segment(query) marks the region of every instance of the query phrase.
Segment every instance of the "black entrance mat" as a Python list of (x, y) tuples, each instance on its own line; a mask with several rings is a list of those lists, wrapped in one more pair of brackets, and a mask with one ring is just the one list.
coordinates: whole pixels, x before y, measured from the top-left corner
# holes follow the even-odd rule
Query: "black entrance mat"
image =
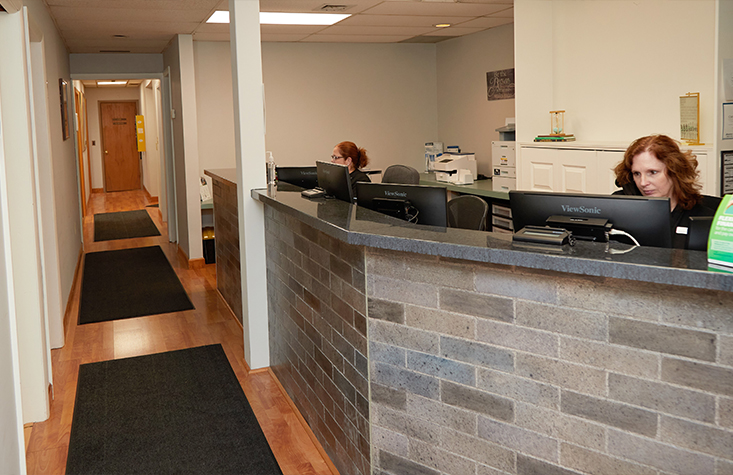
[(282, 475), (281, 471), (254, 414), (221, 346), (217, 344), (144, 356), (80, 365), (66, 470), (66, 475), (129, 474), (207, 474)]
[(159, 245), (148, 247), (88, 253), (85, 255), (82, 282), (79, 316), (79, 324), (90, 323), (180, 311), (189, 310), (194, 308), (174, 270)]
[(94, 214), (94, 241), (102, 241), (133, 238), (139, 237), (156, 236), (161, 234), (145, 209), (140, 210)]

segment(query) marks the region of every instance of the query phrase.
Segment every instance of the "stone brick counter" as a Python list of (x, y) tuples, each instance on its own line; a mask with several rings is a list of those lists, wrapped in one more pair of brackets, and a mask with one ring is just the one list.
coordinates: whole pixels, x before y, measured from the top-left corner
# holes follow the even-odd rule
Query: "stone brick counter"
[[(271, 361), (274, 370), (342, 474), (609, 475), (733, 475), (733, 293), (727, 290), (730, 276), (709, 275), (697, 268), (700, 256), (693, 253), (650, 253), (671, 258), (648, 266), (631, 261), (572, 263), (538, 255), (517, 257), (518, 264), (491, 262), (504, 249), (482, 249), (471, 241), (490, 247), (486, 233), (458, 230), (422, 232), (411, 242), (400, 235), (409, 231), (353, 206), (332, 202), (300, 202), (294, 197), (279, 194), (274, 198), (253, 192), (266, 206), (266, 218)], [(702, 277), (690, 285), (674, 285), (697, 273)], [(376, 233), (363, 231), (371, 217)], [(559, 262), (567, 263), (558, 269), (544, 268)]]
[(213, 182), (212, 192), (214, 204), (215, 247), (217, 282), (217, 289), (238, 320), (242, 324), (242, 299), (239, 236), (237, 190), (236, 178), (234, 169), (224, 169), (222, 170), (205, 170), (205, 174), (211, 177)]

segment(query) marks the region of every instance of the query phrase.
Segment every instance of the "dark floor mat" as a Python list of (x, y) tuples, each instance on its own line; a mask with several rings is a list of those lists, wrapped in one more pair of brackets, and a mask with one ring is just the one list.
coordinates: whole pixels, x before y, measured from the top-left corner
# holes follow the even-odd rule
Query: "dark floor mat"
[(150, 217), (147, 210), (140, 210), (94, 214), (94, 241), (102, 241), (133, 238), (140, 237), (157, 236), (162, 235)]
[(221, 345), (217, 344), (144, 356), (80, 365), (66, 470), (66, 475), (129, 474), (206, 474), (283, 475)]
[(194, 308), (174, 270), (159, 245), (148, 247), (87, 253), (84, 260), (79, 316), (79, 324), (83, 324), (127, 318), (189, 310)]

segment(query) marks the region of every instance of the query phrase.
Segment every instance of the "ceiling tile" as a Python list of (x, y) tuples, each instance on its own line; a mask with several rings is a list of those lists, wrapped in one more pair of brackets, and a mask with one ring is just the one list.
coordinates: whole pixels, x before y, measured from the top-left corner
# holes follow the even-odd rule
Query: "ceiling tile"
[(121, 21), (131, 21), (144, 23), (165, 22), (193, 22), (200, 23), (202, 19), (207, 17), (209, 10), (172, 10), (138, 9), (100, 8), (86, 8), (80, 9), (65, 7), (54, 6), (50, 8), (52, 16), (56, 19), (58, 23), (86, 21), (92, 22), (116, 20)]
[(260, 28), (261, 34), (285, 35), (286, 34), (300, 35), (305, 36), (323, 31), (328, 28), (321, 25), (313, 25), (315, 26), (307, 25), (261, 25)]
[(478, 28), (483, 29), (492, 28), (506, 24), (512, 23), (512, 19), (505, 18), (485, 17), (482, 17), (463, 23), (459, 25), (460, 29), (465, 27), (470, 28)]
[(445, 28), (435, 29), (428, 33), (431, 36), (450, 36), (452, 37), (463, 36), (481, 31), (487, 28), (474, 28), (454, 27)]
[(395, 36), (375, 36), (369, 35), (365, 36), (357, 35), (320, 35), (312, 35), (301, 41), (304, 42), (318, 42), (341, 43), (397, 43), (409, 38), (409, 35)]
[(123, 1), (113, 0), (45, 0), (45, 3), (51, 7), (60, 6), (86, 9), (91, 8), (120, 9), (147, 10), (145, 9), (170, 10), (212, 10), (221, 0), (127, 0)]
[(355, 26), (351, 27), (345, 26), (332, 26), (322, 31), (320, 35), (361, 35), (366, 36), (370, 35), (391, 36), (414, 36), (428, 33), (436, 28), (431, 27), (393, 27), (387, 26), (383, 27), (369, 26)]
[(483, 16), (503, 10), (507, 8), (507, 4), (478, 4), (430, 2), (408, 2), (386, 1), (368, 10), (368, 14), (377, 15), (415, 15), (438, 16)]
[(514, 11), (513, 7), (488, 15), (491, 17), (495, 17), (508, 18), (513, 20), (514, 16)]
[(439, 23), (449, 22), (450, 23), (457, 23), (471, 20), (475, 17), (457, 17), (435, 16), (418, 16), (396, 15), (378, 15), (360, 14), (348, 18), (338, 23), (339, 26), (408, 26), (417, 27), (415, 26), (429, 27)]
[(308, 12), (321, 11), (320, 8), (325, 5), (346, 5), (348, 8), (338, 13), (358, 13), (368, 9), (382, 2), (384, 0), (260, 0), (260, 11), (275, 12)]

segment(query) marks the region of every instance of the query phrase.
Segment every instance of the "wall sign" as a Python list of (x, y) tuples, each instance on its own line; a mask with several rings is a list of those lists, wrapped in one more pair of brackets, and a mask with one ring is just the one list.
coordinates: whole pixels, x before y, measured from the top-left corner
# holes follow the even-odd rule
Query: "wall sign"
[(515, 93), (514, 68), (510, 69), (500, 70), (486, 73), (487, 79), (487, 99), (490, 101), (508, 99), (514, 99)]

